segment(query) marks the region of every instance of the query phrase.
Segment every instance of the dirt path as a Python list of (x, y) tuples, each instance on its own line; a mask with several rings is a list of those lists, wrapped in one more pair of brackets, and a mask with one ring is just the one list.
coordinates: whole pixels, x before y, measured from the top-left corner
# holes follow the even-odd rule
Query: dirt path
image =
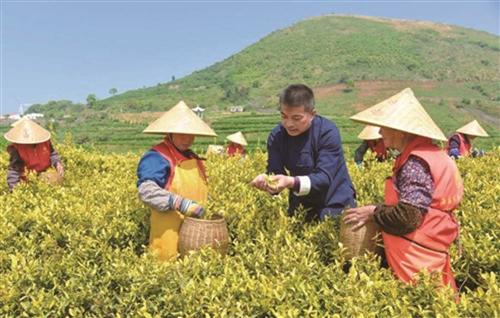
[(477, 119), (480, 121), (487, 123), (497, 129), (500, 129), (500, 118), (495, 116), (484, 112), (479, 109), (464, 108), (465, 111), (471, 114)]
[[(435, 87), (435, 82), (431, 81), (388, 81), (379, 80), (375, 81), (355, 81), (355, 88), (358, 92), (358, 97), (372, 97), (384, 92), (391, 93), (395, 93), (407, 87), (416, 87), (429, 90)], [(334, 84), (332, 85), (320, 86), (314, 88), (315, 95), (318, 100), (332, 96), (339, 95), (346, 88), (346, 84)]]

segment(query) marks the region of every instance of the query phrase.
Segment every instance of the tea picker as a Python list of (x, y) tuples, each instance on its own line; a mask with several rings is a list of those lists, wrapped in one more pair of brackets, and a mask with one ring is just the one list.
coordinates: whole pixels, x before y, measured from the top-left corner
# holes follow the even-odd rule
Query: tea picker
[(216, 136), (215, 132), (182, 101), (150, 124), (143, 132), (147, 134), (158, 134), (164, 136), (164, 140), (145, 153), (140, 160), (137, 171), (137, 185), (140, 199), (151, 208), (149, 245), (150, 249), (157, 253), (160, 260), (167, 260), (175, 258), (178, 253), (179, 230), (185, 216), (201, 217), (205, 211), (203, 207), (207, 199), (207, 181), (204, 164), (201, 158), (190, 149), (196, 136)]
[(13, 128), (3, 135), (11, 143), (7, 148), (10, 158), (7, 173), (7, 181), (8, 185), (11, 190), (21, 181), (28, 181), (30, 173), (40, 174), (43, 179), (54, 185), (61, 183), (64, 175), (64, 169), (58, 153), (54, 148), (50, 140), (51, 133), (30, 119), (24, 118), (12, 124)]

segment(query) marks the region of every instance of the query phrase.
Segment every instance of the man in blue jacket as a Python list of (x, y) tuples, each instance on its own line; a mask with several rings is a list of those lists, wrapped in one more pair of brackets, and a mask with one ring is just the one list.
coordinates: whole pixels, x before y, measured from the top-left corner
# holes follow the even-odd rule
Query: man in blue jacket
[[(272, 130), (267, 141), (268, 158), (267, 173), (273, 175), (268, 178), (265, 174), (261, 174), (254, 178), (250, 185), (274, 195), (287, 188), (291, 190), (289, 194), (289, 215), (293, 215), (300, 204), (307, 210), (306, 221), (323, 220), (328, 216), (338, 216), (345, 207), (355, 207), (355, 192), (346, 166), (339, 132), (335, 124), (327, 119), (316, 114), (313, 90), (302, 84), (293, 84), (284, 89), (279, 98), (281, 117), (281, 123)], [(291, 175), (285, 174), (287, 169)]]

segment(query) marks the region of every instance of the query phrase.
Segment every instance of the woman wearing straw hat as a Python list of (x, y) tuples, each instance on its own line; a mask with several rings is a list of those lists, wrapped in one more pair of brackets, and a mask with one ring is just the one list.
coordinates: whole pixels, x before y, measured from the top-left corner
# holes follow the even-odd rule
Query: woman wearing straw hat
[(50, 141), (51, 133), (46, 130), (30, 119), (24, 118), (12, 124), (13, 128), (3, 135), (11, 143), (7, 148), (10, 158), (7, 175), (7, 181), (8, 185), (11, 190), (21, 181), (27, 180), (27, 174), (31, 172), (42, 173), (46, 171), (53, 166), (56, 170), (57, 177), (60, 181), (64, 174), (64, 169), (59, 156), (57, 152)]
[(381, 227), (387, 261), (397, 277), (405, 282), (412, 282), (416, 273), (423, 269), (442, 273), (442, 285), (449, 285), (456, 290), (456, 286), (450, 263), (449, 248), (458, 235), (459, 227), (453, 212), (458, 206), (463, 196), (463, 183), (454, 161), (442, 150), (432, 143), (432, 139), (447, 140), (443, 134), (414, 96), (412, 90), (407, 88), (394, 96), (351, 117), (351, 119), (362, 123), (381, 126), (380, 132), (387, 147), (399, 150), (400, 154), (396, 159), (393, 170), (393, 175), (386, 180), (385, 203), (354, 208), (347, 211), (344, 220), (358, 228), (369, 222), (374, 221)]
[(165, 135), (165, 139), (143, 155), (139, 163), (137, 171), (138, 180), (137, 184), (140, 199), (152, 209), (149, 245), (152, 250), (157, 251), (160, 260), (168, 260), (176, 257), (180, 226), (185, 215), (200, 217), (204, 211), (202, 204), (206, 202), (207, 196), (207, 183), (204, 165), (201, 159), (189, 149), (193, 143), (196, 136), (216, 136), (215, 132), (195, 114), (182, 100), (175, 106), (149, 125), (143, 132), (150, 134), (158, 134)]
[(489, 136), (485, 130), (480, 126), (476, 119), (467, 124), (457, 130), (449, 139), (446, 148), (448, 155), (456, 159), (462, 156), (467, 156), (471, 155), (475, 157), (482, 155), (484, 152), (475, 150), (471, 151), (472, 147), (472, 142), (475, 137), (487, 137)]
[(228, 146), (227, 147), (226, 152), (228, 156), (243, 155), (246, 153), (245, 147), (247, 146), (247, 142), (244, 136), (241, 131), (238, 131), (238, 132), (227, 136), (226, 138), (229, 142)]
[(365, 127), (357, 137), (363, 141), (360, 146), (356, 149), (354, 158), (356, 165), (360, 166), (362, 164), (365, 153), (369, 149), (375, 154), (377, 161), (382, 162), (387, 158), (387, 151), (383, 142), (382, 136), (379, 133), (380, 127), (370, 125), (366, 125)]

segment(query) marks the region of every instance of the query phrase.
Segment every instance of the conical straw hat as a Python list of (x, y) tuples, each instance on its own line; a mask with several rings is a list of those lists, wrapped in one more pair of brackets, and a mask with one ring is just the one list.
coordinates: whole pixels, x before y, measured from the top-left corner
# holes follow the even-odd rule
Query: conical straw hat
[(414, 96), (413, 91), (409, 88), (407, 88), (395, 95), (369, 108), (350, 117), (352, 120), (367, 124), (383, 127), (391, 128), (397, 130), (434, 139), (446, 141), (446, 137)]
[(45, 129), (33, 121), (29, 119), (25, 119), (17, 122), (14, 127), (9, 130), (4, 136), (9, 142), (20, 144), (36, 144), (44, 142), (50, 139), (51, 135), (50, 132)]
[(10, 124), (12, 125), (9, 126), (14, 127), (21, 122), (28, 119), (27, 117), (22, 117), (22, 118)]
[(237, 131), (239, 132), (227, 136), (227, 137), (225, 138), (234, 143), (236, 143), (240, 145), (247, 146), (247, 142), (244, 136), (241, 131)]
[(380, 128), (381, 127), (378, 127), (370, 125), (366, 125), (363, 130), (362, 130), (358, 136), (359, 139), (366, 140), (373, 140), (382, 138), (382, 137), (379, 132)]
[(202, 120), (182, 101), (180, 102), (149, 125), (142, 133), (155, 134), (162, 134), (171, 133), (188, 134), (200, 136), (216, 136), (216, 133)]
[(462, 133), (467, 135), (483, 137), (487, 137), (489, 136), (485, 130), (481, 127), (477, 120), (473, 120), (473, 121), (456, 130), (456, 132)]

